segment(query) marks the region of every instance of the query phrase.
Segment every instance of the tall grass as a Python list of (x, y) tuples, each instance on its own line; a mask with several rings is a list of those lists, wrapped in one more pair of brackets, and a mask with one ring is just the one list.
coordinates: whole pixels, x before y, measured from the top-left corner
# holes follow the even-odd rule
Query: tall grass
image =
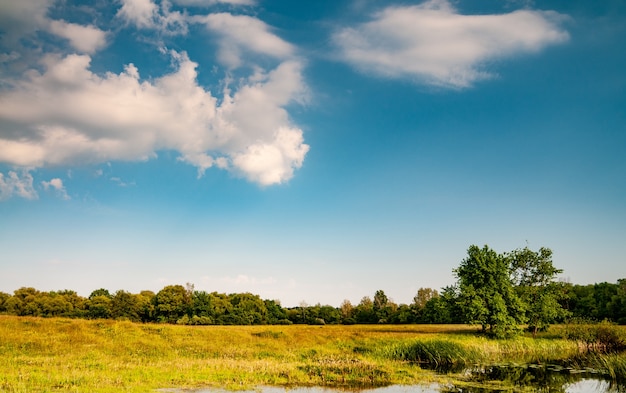
[[(99, 321), (0, 316), (0, 392), (46, 392), (65, 391), (88, 392), (147, 392), (169, 387), (182, 388), (215, 387), (230, 389), (248, 389), (263, 385), (294, 386), (370, 387), (394, 384), (415, 384), (462, 378), (458, 375), (442, 376), (421, 367), (427, 363), (438, 365), (462, 365), (534, 362), (549, 362), (568, 359), (578, 353), (578, 343), (556, 337), (537, 338), (521, 337), (511, 340), (490, 340), (477, 335), (474, 327), (449, 325), (357, 326), (188, 326), (145, 324), (106, 320)], [(596, 359), (603, 367), (616, 375), (624, 375), (624, 357), (616, 356)]]
[(477, 336), (450, 336), (436, 339), (418, 339), (411, 341), (394, 344), (380, 351), (381, 355), (397, 360), (421, 363), (425, 363), (438, 369), (455, 369), (477, 365), (510, 363), (514, 364), (529, 363), (545, 363), (562, 361), (578, 353), (577, 344), (561, 339), (533, 339), (526, 337), (504, 340), (493, 340)]
[(436, 368), (446, 368), (456, 366), (464, 366), (478, 362), (482, 358), (474, 348), (464, 346), (457, 342), (453, 341), (437, 339), (410, 342), (404, 342), (384, 348), (381, 352), (382, 355), (390, 358), (396, 360), (415, 362), (434, 366)]
[(605, 354), (593, 356), (590, 363), (595, 367), (606, 372), (611, 378), (620, 382), (626, 382), (626, 354), (623, 353), (619, 354), (613, 354)]
[(381, 386), (393, 383), (416, 383), (431, 378), (431, 374), (418, 368), (377, 358), (372, 355), (377, 343), (401, 338), (419, 333), (405, 328), (378, 331), (375, 327), (306, 326), (187, 326), (144, 324), (106, 320), (97, 321), (0, 316), (0, 392), (41, 392), (64, 391), (115, 392), (124, 391), (145, 392), (168, 387), (187, 388), (211, 386), (232, 389), (250, 388), (261, 385), (274, 385)]

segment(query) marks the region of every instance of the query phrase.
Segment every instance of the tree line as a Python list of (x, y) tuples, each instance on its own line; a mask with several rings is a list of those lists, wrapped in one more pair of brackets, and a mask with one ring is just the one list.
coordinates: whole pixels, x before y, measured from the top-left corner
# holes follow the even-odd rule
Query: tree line
[(526, 248), (500, 254), (488, 247), (469, 246), (467, 256), (453, 272), (456, 278), (455, 284), (441, 289), (420, 288), (410, 304), (396, 304), (380, 289), (372, 297), (364, 296), (357, 305), (346, 300), (338, 307), (327, 305), (302, 303), (297, 307), (283, 308), (278, 300), (268, 300), (251, 293), (237, 293), (229, 294), (196, 290), (192, 284), (166, 286), (156, 293), (152, 291), (142, 291), (136, 294), (121, 290), (112, 293), (105, 289), (97, 289), (86, 298), (71, 290), (52, 291), (47, 292), (28, 287), (19, 288), (12, 294), (0, 292), (0, 314), (26, 316), (129, 320), (137, 322), (173, 323), (191, 325), (327, 324), (359, 324), (470, 323), (480, 325), (486, 333), (500, 337), (518, 333), (523, 325), (535, 333), (546, 328), (552, 323), (560, 323), (572, 318), (601, 321), (606, 320), (626, 325), (626, 279), (620, 279), (615, 283), (578, 285), (556, 280), (556, 276), (563, 271), (552, 265), (552, 250), (545, 248), (534, 251)]

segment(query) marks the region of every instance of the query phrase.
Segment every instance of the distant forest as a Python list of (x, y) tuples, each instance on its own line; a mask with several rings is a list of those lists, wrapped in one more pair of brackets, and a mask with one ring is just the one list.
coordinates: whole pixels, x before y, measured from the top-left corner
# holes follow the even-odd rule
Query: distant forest
[(587, 285), (578, 285), (554, 280), (554, 276), (562, 271), (552, 266), (551, 250), (543, 248), (536, 252), (526, 248), (499, 255), (487, 247), (470, 246), (468, 256), (454, 272), (458, 280), (454, 285), (441, 289), (419, 288), (411, 304), (396, 304), (380, 289), (371, 297), (365, 295), (357, 305), (346, 300), (339, 306), (302, 304), (297, 307), (283, 308), (278, 300), (265, 300), (253, 293), (238, 293), (228, 294), (195, 290), (193, 284), (167, 286), (156, 293), (147, 290), (135, 294), (120, 289), (113, 293), (106, 289), (95, 289), (86, 299), (72, 290), (65, 290), (45, 292), (29, 287), (18, 288), (12, 295), (0, 291), (0, 314), (24, 316), (130, 320), (135, 322), (195, 325), (335, 324), (443, 324), (466, 323), (480, 324), (485, 331), (500, 335), (508, 334), (512, 327), (526, 324), (535, 331), (546, 328), (551, 323), (562, 323), (570, 320), (609, 321), (626, 325), (626, 279)]
[[(145, 291), (135, 294), (122, 290), (111, 293), (105, 289), (94, 290), (86, 299), (71, 290), (45, 292), (26, 287), (15, 290), (13, 296), (0, 291), (0, 314), (25, 316), (83, 318), (90, 319), (118, 319), (139, 322), (155, 322), (194, 325), (312, 324), (376, 324), (381, 323), (398, 324), (429, 323), (433, 324), (464, 323), (463, 314), (458, 311), (454, 291), (445, 287), (441, 292), (428, 288), (419, 289), (411, 304), (397, 304), (388, 298), (382, 290), (376, 291), (373, 297), (365, 296), (356, 306), (346, 300), (339, 306), (302, 304), (298, 307), (283, 308), (277, 300), (263, 300), (257, 295), (246, 293), (227, 294), (195, 290), (192, 284), (166, 286), (157, 293)], [(607, 320), (626, 325), (626, 279), (621, 279), (614, 283), (602, 283), (587, 285), (575, 285), (568, 283), (558, 283), (563, 295), (560, 303), (569, 313), (553, 322), (564, 322), (570, 318), (584, 319), (598, 321)]]

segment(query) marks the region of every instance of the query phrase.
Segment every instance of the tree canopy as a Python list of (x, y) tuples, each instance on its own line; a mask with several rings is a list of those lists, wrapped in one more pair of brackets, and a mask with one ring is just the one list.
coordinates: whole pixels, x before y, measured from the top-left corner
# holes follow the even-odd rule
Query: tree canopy
[(537, 252), (527, 247), (499, 254), (487, 246), (480, 248), (473, 245), (468, 248), (467, 255), (453, 272), (456, 279), (454, 284), (440, 289), (419, 288), (411, 304), (397, 304), (381, 289), (374, 292), (373, 296), (363, 296), (358, 304), (354, 305), (346, 299), (339, 307), (318, 304), (310, 305), (303, 301), (298, 307), (283, 308), (278, 300), (268, 300), (251, 293), (228, 294), (195, 290), (193, 285), (169, 285), (157, 292), (145, 291), (136, 294), (121, 290), (113, 292), (103, 288), (96, 289), (85, 299), (70, 289), (46, 292), (30, 287), (19, 288), (12, 294), (0, 292), (0, 314), (25, 316), (106, 319), (119, 319), (142, 322), (172, 323), (193, 325), (230, 324), (300, 324), (461, 323), (479, 324), (486, 333), (499, 337), (515, 334), (526, 324), (534, 334), (556, 322), (562, 322), (571, 317), (598, 321), (607, 320), (626, 325), (626, 279), (620, 279), (615, 283), (602, 283), (579, 285), (556, 281), (556, 276), (563, 271), (553, 266), (551, 249), (541, 247)]

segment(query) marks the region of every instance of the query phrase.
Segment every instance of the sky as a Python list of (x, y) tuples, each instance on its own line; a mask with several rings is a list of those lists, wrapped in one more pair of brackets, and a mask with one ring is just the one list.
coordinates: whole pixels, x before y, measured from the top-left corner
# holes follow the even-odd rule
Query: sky
[(409, 304), (420, 287), (441, 288), (455, 283), (453, 271), (466, 256), (469, 245), (487, 245), (499, 252), (549, 247), (562, 279), (579, 285), (626, 279), (626, 4), (621, 0), (594, 2), (583, 0), (441, 0), (419, 1), (330, 0), (310, 1), (274, 0), (0, 0), (0, 291), (10, 293), (25, 286), (47, 291), (71, 289), (86, 297), (95, 289), (156, 292), (168, 285), (193, 283), (197, 290), (226, 293), (250, 292), (286, 305), (354, 303), (380, 289), (394, 302)]

